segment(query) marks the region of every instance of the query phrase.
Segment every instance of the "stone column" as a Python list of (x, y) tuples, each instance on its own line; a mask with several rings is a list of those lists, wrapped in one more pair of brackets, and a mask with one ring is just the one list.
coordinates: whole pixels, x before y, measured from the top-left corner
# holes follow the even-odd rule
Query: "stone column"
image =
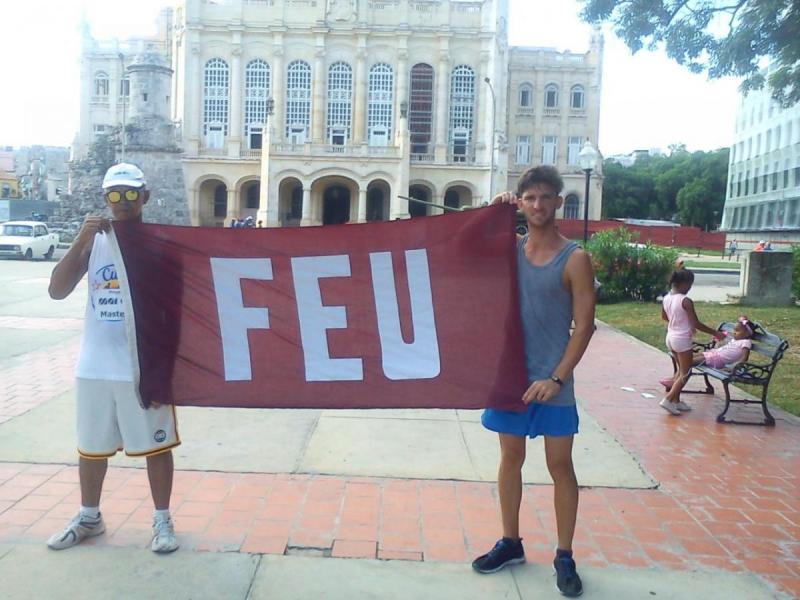
[(400, 149), (400, 154), (401, 158), (398, 164), (398, 168), (396, 184), (390, 191), (390, 212), (389, 219), (392, 220), (403, 218), (409, 218), (408, 201), (400, 198), (399, 196), (407, 196), (409, 190), (410, 168), (410, 161), (409, 157), (410, 151), (409, 140), (408, 123), (407, 118), (401, 116), (398, 120), (397, 125), (397, 144)]
[(366, 222), (367, 212), (367, 190), (366, 186), (361, 186), (359, 189), (358, 201), (357, 216), (357, 222), (361, 223)]
[(284, 137), (285, 93), (284, 85), (285, 69), (283, 57), (283, 48), (276, 45), (273, 51), (272, 78), (270, 94), (274, 102), (274, 114), (270, 116), (267, 126), (271, 133), (271, 139), (272, 143), (281, 143)]
[[(401, 121), (400, 112), (400, 107), (403, 102), (409, 103), (409, 98), (408, 85), (409, 81), (408, 66), (408, 52), (406, 48), (398, 48), (397, 63), (396, 81), (395, 85), (396, 95), (394, 103), (394, 120), (395, 132), (399, 126)], [(401, 42), (405, 42), (404, 38)]]
[(199, 189), (195, 188), (188, 188), (187, 193), (190, 224), (190, 226), (199, 226), (201, 223), (199, 206), (200, 202), (199, 193)]
[(354, 93), (353, 128), (352, 143), (359, 145), (366, 143), (365, 133), (367, 116), (367, 90), (366, 57), (367, 53), (365, 36), (360, 34), (358, 44), (357, 57), (354, 87)]
[(312, 224), (311, 219), (312, 219), (311, 206), (311, 191), (310, 187), (304, 187), (303, 192), (302, 209), (301, 222), (301, 226), (307, 226)]
[(201, 73), (200, 48), (198, 44), (188, 43), (186, 50), (189, 60), (188, 77), (184, 91), (183, 122), (183, 130), (186, 153), (191, 156), (196, 156), (201, 146), (202, 128), (202, 119), (203, 89)]
[[(242, 94), (242, 72), (241, 57), (242, 51), (240, 43), (235, 43), (231, 52), (231, 68), (229, 102), (229, 123), (227, 148), (229, 157), (235, 158), (239, 158), (242, 139), (242, 107), (243, 103)], [(235, 39), (240, 36), (239, 32), (234, 33)]]
[(435, 161), (440, 162), (446, 161), (447, 151), (449, 116), (448, 112), (449, 106), (449, 87), (450, 71), (449, 38), (442, 38), (439, 54), (438, 68), (435, 75), (437, 81), (436, 92), (435, 137)]
[(325, 122), (326, 108), (325, 104), (326, 94), (326, 80), (325, 57), (324, 38), (318, 37), (317, 46), (313, 71), (312, 110), (312, 133), (311, 135), (313, 143), (325, 143)]
[[(271, 135), (272, 129), (269, 122), (268, 122), (263, 139), (260, 169), (259, 208), (257, 212), (257, 220), (262, 220), (266, 226), (276, 226), (279, 224), (271, 221), (277, 210), (276, 208), (273, 212), (271, 204), (276, 203), (278, 200), (271, 195), (271, 149), (272, 140)], [(273, 118), (268, 115), (268, 119)]]
[(268, 182), (262, 182), (262, 189), (267, 186), (267, 192), (268, 202), (265, 223), (267, 227), (280, 227), (281, 223), (280, 218), (279, 189), (279, 183), (276, 178), (270, 178)]
[(236, 219), (240, 218), (239, 209), (239, 195), (237, 190), (229, 188), (227, 191), (227, 207), (226, 224), (230, 223), (231, 219)]

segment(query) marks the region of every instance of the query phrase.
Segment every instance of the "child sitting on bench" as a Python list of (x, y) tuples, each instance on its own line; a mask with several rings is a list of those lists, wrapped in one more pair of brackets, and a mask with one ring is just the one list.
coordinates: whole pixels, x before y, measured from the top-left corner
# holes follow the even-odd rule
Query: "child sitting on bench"
[(709, 367), (720, 369), (733, 364), (744, 362), (748, 359), (754, 333), (754, 324), (744, 315), (739, 317), (734, 327), (732, 336), (726, 334), (727, 338), (726, 342), (718, 348), (713, 348), (693, 355), (692, 362), (693, 366), (705, 365)]

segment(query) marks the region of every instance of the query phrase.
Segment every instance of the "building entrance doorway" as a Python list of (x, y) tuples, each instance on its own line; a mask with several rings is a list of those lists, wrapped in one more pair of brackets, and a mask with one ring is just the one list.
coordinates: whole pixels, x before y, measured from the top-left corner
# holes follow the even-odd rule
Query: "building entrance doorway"
[(325, 189), (323, 196), (323, 225), (348, 223), (350, 217), (350, 190), (346, 187), (342, 185), (333, 185)]

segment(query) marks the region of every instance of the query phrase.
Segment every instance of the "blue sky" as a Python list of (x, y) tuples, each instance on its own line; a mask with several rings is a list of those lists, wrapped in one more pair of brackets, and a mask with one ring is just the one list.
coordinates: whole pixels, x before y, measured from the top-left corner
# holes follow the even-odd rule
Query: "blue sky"
[[(0, 79), (0, 145), (70, 145), (78, 125), (78, 92), (81, 12), (88, 14), (95, 37), (124, 38), (152, 31), (155, 14), (168, 0), (6, 0), (3, 4), (3, 34), (0, 38), (0, 56), (4, 56), (4, 69)], [(600, 148), (605, 155), (628, 152), (640, 148), (665, 148), (672, 143), (684, 143), (692, 150), (707, 150), (729, 145), (738, 101), (737, 80), (709, 81), (702, 75), (694, 75), (670, 61), (660, 52), (642, 52), (633, 56), (614, 35), (607, 32), (601, 110)], [(581, 52), (587, 49), (591, 29), (577, 18), (581, 4), (575, 0), (509, 0), (511, 13), (509, 33), (510, 44), (547, 46)]]

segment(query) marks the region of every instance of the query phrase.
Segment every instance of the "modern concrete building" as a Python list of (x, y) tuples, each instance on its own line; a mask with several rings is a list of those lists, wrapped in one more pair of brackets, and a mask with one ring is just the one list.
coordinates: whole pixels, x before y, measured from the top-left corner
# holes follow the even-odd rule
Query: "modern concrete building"
[[(578, 54), (534, 47), (507, 47), (508, 0), (186, 0), (174, 9), (171, 28), (159, 27), (159, 44), (172, 67), (171, 116), (179, 132), (191, 223), (216, 226), (250, 215), (272, 227), (379, 220), (438, 213), (441, 209), (403, 200), (406, 195), (450, 207), (478, 206), (496, 192), (513, 187), (525, 167), (542, 163), (556, 164), (566, 177), (564, 217), (582, 218), (584, 175), (576, 165), (577, 153), (587, 138), (597, 144), (603, 45), (599, 33), (589, 40), (589, 52)], [(108, 107), (125, 106), (121, 93), (112, 99), (111, 90), (124, 85), (130, 56), (113, 65), (108, 51), (102, 64), (92, 58), (103, 44), (86, 44), (82, 107), (98, 88), (96, 66), (107, 70)], [(108, 110), (108, 123), (100, 123), (91, 101), (82, 114), (81, 133), (97, 133), (95, 125), (118, 124), (121, 111)], [(603, 177), (596, 176), (590, 196), (590, 218), (600, 219)]]
[(800, 104), (783, 109), (771, 98), (768, 90), (764, 89), (742, 96), (736, 119), (734, 142), (731, 148), (726, 199), (721, 229), (726, 232), (727, 241), (736, 240), (740, 250), (752, 248), (760, 240), (770, 241), (774, 250), (789, 250), (789, 244), (800, 241)]

